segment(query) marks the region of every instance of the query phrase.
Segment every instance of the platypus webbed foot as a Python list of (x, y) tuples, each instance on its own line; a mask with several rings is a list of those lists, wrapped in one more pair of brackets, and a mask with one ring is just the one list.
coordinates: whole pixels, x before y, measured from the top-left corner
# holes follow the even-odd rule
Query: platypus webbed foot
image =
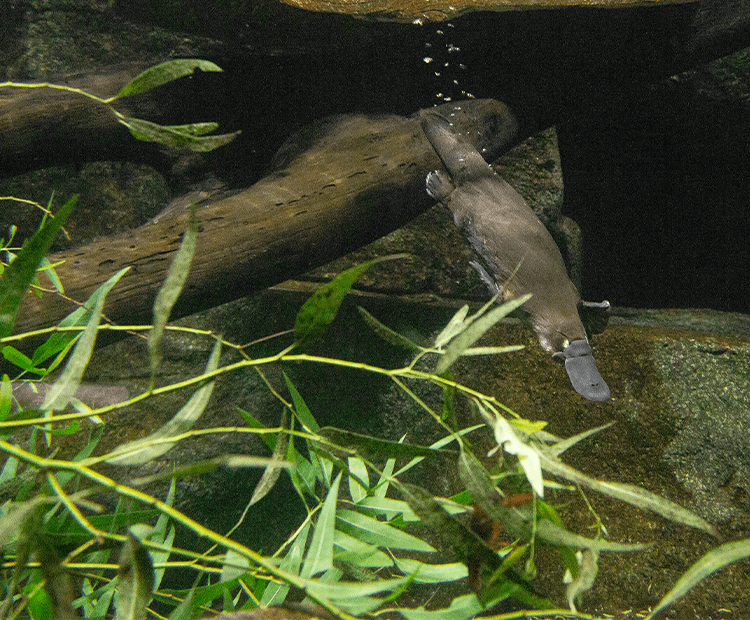
[(609, 388), (599, 373), (589, 343), (585, 340), (574, 340), (563, 351), (553, 354), (553, 359), (563, 362), (572, 385), (577, 392), (586, 399), (597, 402), (607, 401), (610, 396)]

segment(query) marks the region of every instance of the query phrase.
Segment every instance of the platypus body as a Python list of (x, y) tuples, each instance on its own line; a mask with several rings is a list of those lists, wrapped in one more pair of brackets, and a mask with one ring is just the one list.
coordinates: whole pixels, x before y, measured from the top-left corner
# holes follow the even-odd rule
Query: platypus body
[(527, 293), (533, 294), (524, 306), (542, 348), (559, 361), (564, 361), (571, 383), (578, 393), (591, 401), (606, 401), (610, 395), (609, 389), (597, 370), (584, 326), (579, 315), (580, 295), (568, 275), (561, 253), (552, 237), (522, 197), (487, 164), (477, 150), (466, 140), (454, 132), (448, 120), (434, 112), (426, 112), (422, 120), (423, 130), (447, 170), (428, 173), (426, 182), (428, 194), (452, 210), (456, 224), (485, 264), (472, 263), (493, 294), (498, 292), (503, 300), (515, 298)]

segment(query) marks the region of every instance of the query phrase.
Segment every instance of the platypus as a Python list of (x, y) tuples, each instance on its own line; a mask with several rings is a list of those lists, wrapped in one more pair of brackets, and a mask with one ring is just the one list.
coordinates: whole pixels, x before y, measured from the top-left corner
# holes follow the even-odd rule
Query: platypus
[[(471, 262), (493, 294), (498, 293), (502, 301), (529, 293), (533, 296), (523, 305), (541, 345), (556, 360), (564, 362), (571, 384), (580, 395), (591, 401), (609, 400), (610, 390), (598, 371), (584, 326), (579, 315), (580, 295), (569, 277), (561, 254), (553, 238), (522, 197), (496, 173), (469, 142), (454, 132), (448, 119), (431, 110), (423, 115), (421, 127), (447, 170), (430, 172), (426, 178), (427, 193), (452, 211), (457, 226), (483, 261), (484, 267), (478, 262)], [(604, 301), (600, 306), (609, 307)]]

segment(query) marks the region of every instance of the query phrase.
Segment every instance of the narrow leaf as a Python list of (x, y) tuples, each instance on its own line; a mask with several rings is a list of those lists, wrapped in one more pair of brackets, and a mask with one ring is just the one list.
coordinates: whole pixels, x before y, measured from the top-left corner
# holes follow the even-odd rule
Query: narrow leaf
[(648, 509), (668, 519), (700, 529), (714, 535), (714, 529), (709, 523), (697, 515), (668, 500), (646, 490), (632, 485), (598, 480), (564, 464), (545, 449), (538, 451), (541, 461), (542, 468), (554, 475), (558, 476), (614, 498), (633, 505), (642, 509)]
[[(311, 525), (308, 521), (303, 527), (302, 530), (298, 533), (287, 554), (280, 563), (279, 568), (287, 573), (298, 574), (299, 572)], [(264, 591), (260, 601), (261, 607), (277, 605), (283, 603), (289, 590), (289, 584), (274, 582), (269, 582)]]
[[(0, 422), (4, 421), (10, 412), (12, 403), (13, 387), (10, 379), (7, 374), (3, 374), (2, 381), (0, 384)], [(0, 474), (0, 485), (3, 481), (3, 477)], [(5, 465), (12, 460), (16, 460), (12, 458), (7, 460)]]
[(369, 436), (343, 430), (333, 427), (325, 427), (319, 430), (318, 434), (341, 448), (356, 450), (358, 454), (366, 458), (380, 458), (423, 457), (438, 454), (456, 454), (452, 451), (430, 447), (379, 439)]
[(9, 336), (13, 328), (18, 310), (23, 298), (33, 279), (40, 262), (45, 255), (76, 204), (78, 196), (74, 196), (58, 210), (54, 217), (47, 219), (36, 233), (24, 243), (23, 247), (16, 257), (5, 269), (0, 278), (0, 337)]
[(556, 456), (558, 456), (582, 440), (587, 438), (599, 432), (608, 428), (614, 424), (614, 422), (610, 422), (597, 427), (589, 429), (566, 439), (562, 439), (558, 441), (548, 449)]
[(458, 357), (496, 323), (519, 307), (530, 298), (530, 293), (519, 298), (505, 303), (473, 321), (469, 327), (455, 337), (447, 347), (444, 354), (439, 359), (435, 369), (435, 374), (442, 374), (453, 364)]
[(462, 447), (459, 459), (459, 477), (470, 492), (475, 502), (488, 514), (495, 520), (502, 523), (504, 527), (512, 537), (528, 540), (531, 530), (530, 518), (517, 509), (508, 507), (503, 504), (502, 499), (491, 478), (489, 473), (472, 452)]
[[(349, 490), (352, 501), (356, 504), (367, 496), (369, 487), (369, 477), (367, 467), (362, 459), (353, 457), (349, 457), (347, 460), (350, 472), (354, 475), (348, 477)], [(361, 486), (357, 479), (367, 483), (367, 487)]]
[(342, 475), (341, 472), (332, 484), (318, 516), (310, 546), (301, 573), (302, 578), (308, 578), (319, 573), (326, 571), (332, 567), (333, 553), (333, 536), (339, 487)]
[(165, 126), (141, 119), (130, 117), (118, 117), (119, 122), (126, 126), (135, 138), (142, 141), (159, 143), (172, 148), (179, 149), (186, 148), (195, 152), (210, 152), (233, 141), (239, 135), (240, 131), (212, 136), (195, 135), (205, 131), (205, 124), (178, 126)]
[[(131, 483), (135, 485), (144, 485), (167, 479), (177, 479), (182, 477), (202, 475), (215, 470), (220, 467), (238, 468), (249, 467), (268, 467), (272, 462), (270, 458), (230, 454), (225, 454), (217, 457), (192, 463), (164, 472), (150, 476), (132, 479)], [(287, 468), (294, 467), (291, 463), (283, 461), (275, 465)]]
[(485, 611), (485, 607), (474, 594), (470, 594), (457, 597), (451, 601), (449, 608), (440, 609), (427, 611), (423, 608), (413, 609), (400, 608), (399, 612), (404, 615), (407, 620), (467, 620), (475, 617), (479, 614)]
[(415, 560), (407, 559), (395, 558), (396, 565), (400, 571), (407, 575), (413, 575), (416, 583), (440, 583), (462, 579), (468, 577), (468, 571), (465, 565), (462, 563), (440, 564), (436, 565), (423, 563)]
[(591, 549), (599, 551), (628, 552), (645, 550), (653, 546), (653, 543), (634, 544), (628, 543), (618, 543), (600, 539), (590, 539), (568, 531), (546, 519), (540, 519), (537, 525), (536, 533), (538, 538), (544, 541), (554, 545), (585, 549)]
[(377, 335), (387, 342), (396, 346), (409, 350), (413, 350), (420, 351), (424, 349), (406, 337), (402, 335), (383, 324), (361, 306), (356, 307), (365, 321), (373, 330)]
[(464, 323), (468, 314), (469, 308), (468, 303), (459, 309), (450, 320), (446, 326), (435, 339), (435, 346), (440, 347), (446, 344), (457, 335), (461, 332), (464, 327)]
[(169, 268), (168, 274), (157, 295), (154, 305), (154, 323), (148, 337), (148, 347), (152, 376), (161, 362), (161, 347), (165, 327), (172, 309), (180, 294), (187, 278), (197, 242), (198, 225), (195, 213), (195, 207), (191, 205), (189, 222), (178, 250)]
[(45, 410), (60, 410), (66, 407), (80, 385), (82, 377), (92, 353), (98, 332), (99, 324), (106, 296), (111, 289), (127, 271), (130, 267), (126, 267), (118, 272), (98, 288), (103, 292), (98, 298), (85, 328), (77, 342), (73, 352), (58, 380), (54, 383), (46, 395), (41, 408)]
[(319, 425), (312, 415), (305, 402), (288, 376), (284, 372), (284, 378), (293, 401), (296, 415), (299, 420), (308, 431), (312, 433), (317, 433), (320, 429)]
[(461, 356), (469, 356), (490, 355), (501, 354), (518, 351), (524, 349), (526, 345), (511, 345), (507, 346), (499, 346), (473, 347), (465, 349), (461, 354)]
[[(274, 486), (280, 475), (285, 463), (284, 458), (286, 454), (289, 441), (289, 435), (284, 432), (280, 432), (277, 436), (276, 444), (272, 455), (271, 462), (265, 470), (260, 480), (255, 488), (249, 504), (250, 507), (261, 500)], [(282, 428), (287, 428), (285, 414), (282, 421)]]
[(224, 562), (221, 569), (220, 582), (225, 583), (231, 581), (247, 572), (250, 567), (249, 561), (246, 557), (241, 555), (230, 548), (225, 555)]
[(387, 579), (361, 583), (357, 582), (327, 582), (322, 580), (308, 580), (306, 583), (306, 589), (320, 596), (336, 601), (340, 601), (373, 595), (381, 592), (394, 590), (410, 581), (410, 577), (402, 577), (394, 579)]
[[(213, 378), (195, 391), (188, 401), (177, 413), (173, 418), (156, 431), (147, 437), (129, 442), (118, 447), (112, 457), (108, 458), (106, 462), (119, 465), (129, 465), (140, 464), (157, 458), (169, 450), (176, 444), (177, 440), (169, 441), (169, 438), (177, 436), (189, 430), (206, 409), (215, 383)], [(206, 374), (218, 369), (221, 349), (221, 340), (217, 338), (216, 343), (206, 366)]]
[[(89, 321), (99, 299), (105, 296), (112, 287), (110, 283), (114, 283), (121, 276), (117, 273), (93, 293), (82, 306), (78, 308), (62, 320), (57, 326), (62, 327), (85, 326)], [(68, 349), (72, 342), (79, 336), (76, 332), (54, 332), (48, 340), (36, 349), (32, 357), (33, 363), (37, 365), (55, 355)], [(53, 364), (46, 370), (50, 372), (57, 364)]]
[(9, 503), (5, 509), (5, 513), (0, 520), (0, 549), (4, 548), (14, 539), (20, 528), (33, 513), (36, 508), (46, 500), (42, 497), (38, 497), (31, 500), (24, 502)]
[(327, 326), (333, 321), (346, 294), (360, 275), (375, 264), (383, 261), (404, 258), (407, 254), (397, 254), (373, 259), (344, 271), (330, 282), (320, 287), (303, 305), (297, 315), (295, 322), (295, 338), (297, 343), (306, 343), (321, 337)]
[(673, 603), (683, 596), (698, 583), (716, 571), (738, 560), (750, 557), (750, 538), (744, 540), (726, 543), (708, 552), (687, 570), (668, 593), (662, 599), (646, 620), (652, 620), (657, 613)]
[(6, 360), (25, 371), (40, 375), (44, 375), (47, 371), (44, 369), (36, 368), (32, 360), (21, 352), (9, 345), (7, 345), (2, 348), (2, 355)]
[(434, 552), (435, 548), (420, 539), (394, 527), (387, 523), (353, 511), (342, 509), (337, 512), (336, 516), (338, 529), (360, 540), (385, 548), (397, 548), (417, 551)]
[(520, 439), (511, 425), (501, 416), (496, 413), (490, 414), (479, 401), (475, 401), (488, 424), (493, 429), (497, 445), (505, 451), (518, 457), (521, 466), (536, 495), (542, 498), (544, 493), (544, 483), (539, 455), (535, 449)]
[(221, 68), (212, 62), (198, 59), (178, 59), (165, 62), (145, 70), (122, 88), (115, 98), (131, 95), (148, 91), (169, 82), (191, 74), (197, 69), (207, 72), (222, 72)]
[(334, 545), (344, 551), (335, 551), (334, 559), (348, 562), (357, 566), (368, 568), (381, 568), (393, 566), (392, 560), (375, 546), (360, 540), (338, 530), (334, 530)]
[(116, 620), (143, 620), (146, 616), (146, 609), (152, 595), (154, 582), (154, 573), (151, 559), (147, 550), (137, 538), (129, 533), (122, 550), (118, 570), (118, 584), (116, 602)]

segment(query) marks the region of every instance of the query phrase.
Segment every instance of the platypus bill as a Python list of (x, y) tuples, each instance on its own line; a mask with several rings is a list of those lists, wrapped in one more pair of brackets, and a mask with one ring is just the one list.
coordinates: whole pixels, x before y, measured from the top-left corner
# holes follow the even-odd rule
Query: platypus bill
[[(556, 360), (563, 362), (573, 387), (582, 396), (592, 401), (607, 401), (610, 396), (610, 390), (598, 371), (578, 309), (581, 301), (577, 289), (568, 276), (562, 256), (552, 237), (521, 196), (490, 167), (475, 148), (453, 131), (448, 120), (434, 112), (426, 112), (422, 120), (423, 130), (448, 172), (436, 171), (429, 173), (426, 180), (427, 192), (453, 212), (456, 225), (482, 259), (487, 269), (478, 263), (472, 263), (493, 294), (498, 292), (503, 300), (515, 298), (527, 293), (534, 294), (524, 306), (542, 348)], [(599, 306), (608, 307), (607, 301)]]

